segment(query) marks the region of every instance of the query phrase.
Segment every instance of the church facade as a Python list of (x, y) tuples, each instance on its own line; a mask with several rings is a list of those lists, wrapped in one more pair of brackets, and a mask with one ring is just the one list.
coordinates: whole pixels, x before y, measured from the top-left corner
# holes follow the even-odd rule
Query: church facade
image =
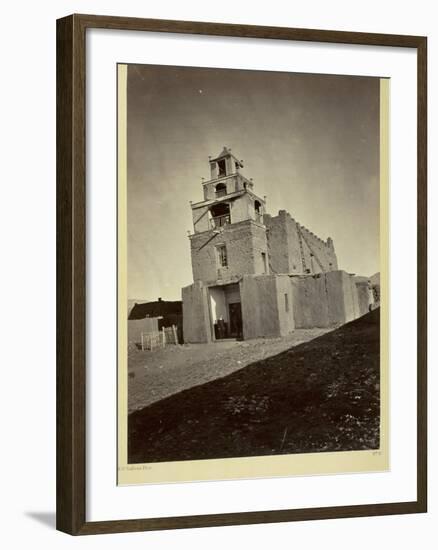
[(209, 342), (226, 338), (251, 338), (284, 336), (298, 328), (326, 327), (340, 325), (368, 312), (371, 294), (366, 278), (355, 276), (339, 270), (333, 240), (329, 237), (324, 241), (295, 220), (283, 209), (275, 217), (266, 213), (266, 198), (256, 195), (253, 182), (242, 174), (243, 163), (225, 146), (219, 157), (209, 158), (210, 179), (203, 182), (203, 200), (191, 204), (194, 232), (189, 235), (193, 276), (194, 283), (182, 289), (184, 342)]

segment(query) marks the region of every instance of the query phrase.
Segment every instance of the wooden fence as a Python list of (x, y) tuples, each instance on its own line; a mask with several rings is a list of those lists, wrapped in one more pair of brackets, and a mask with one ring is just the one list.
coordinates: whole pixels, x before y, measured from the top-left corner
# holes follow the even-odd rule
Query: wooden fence
[(170, 326), (172, 327), (163, 327), (161, 331), (141, 332), (141, 348), (143, 351), (148, 350), (152, 351), (156, 349), (165, 347), (168, 344), (178, 345), (178, 340), (177, 329), (175, 325)]

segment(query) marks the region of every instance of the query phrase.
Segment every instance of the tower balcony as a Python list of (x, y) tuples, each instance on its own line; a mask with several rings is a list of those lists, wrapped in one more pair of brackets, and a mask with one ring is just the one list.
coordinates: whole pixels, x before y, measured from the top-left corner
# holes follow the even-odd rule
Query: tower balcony
[(222, 215), (211, 218), (210, 221), (211, 226), (214, 230), (214, 228), (222, 227), (231, 223), (230, 214), (224, 214), (226, 215)]

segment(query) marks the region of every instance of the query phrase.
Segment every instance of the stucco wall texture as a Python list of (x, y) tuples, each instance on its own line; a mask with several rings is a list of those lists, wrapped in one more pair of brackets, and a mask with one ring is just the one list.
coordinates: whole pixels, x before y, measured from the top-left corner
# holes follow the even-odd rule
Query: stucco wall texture
[[(297, 328), (331, 327), (346, 323), (368, 312), (368, 295), (365, 309), (364, 284), (356, 284), (355, 277), (341, 270), (321, 274), (307, 275), (245, 275), (240, 278), (239, 285), (243, 327), (243, 339), (263, 337), (278, 337), (287, 335)], [(220, 287), (207, 285), (199, 281), (183, 289), (184, 341), (189, 342), (208, 342), (214, 339), (212, 332), (212, 320), (209, 307), (210, 294), (214, 297), (221, 292)], [(221, 291), (226, 292), (226, 284)]]
[(293, 289), (295, 327), (300, 328), (329, 327), (348, 322), (359, 316), (357, 289), (353, 277), (344, 271), (334, 271), (311, 276), (291, 277)]
[[(265, 227), (251, 220), (247, 220), (242, 222), (225, 226), (216, 233), (212, 231), (201, 233), (196, 233), (190, 236), (193, 277), (194, 281), (213, 282), (219, 279), (231, 279), (240, 277), (242, 273), (249, 274), (262, 274), (264, 270), (262, 253), (268, 254)], [(228, 267), (219, 267), (217, 255), (219, 246), (224, 244), (226, 246)]]
[(372, 299), (369, 293), (372, 293), (372, 289), (368, 285), (368, 281), (364, 282), (360, 281), (361, 282), (356, 282), (356, 285), (358, 297), (358, 303), (359, 315), (363, 315), (369, 311), (369, 307), (372, 303)]
[(243, 326), (243, 334), (246, 339), (261, 337), (270, 337), (283, 336), (293, 331), (293, 316), (290, 310), (287, 314), (284, 309), (284, 291), (290, 293), (290, 285), (288, 276), (265, 275), (259, 276), (244, 275), (242, 279), (241, 284), (241, 295)]
[(189, 343), (206, 343), (211, 341), (210, 317), (207, 300), (207, 288), (199, 281), (182, 288), (183, 314), (183, 334), (184, 342)]
[[(285, 210), (280, 210), (276, 216), (267, 215), (265, 199), (258, 197), (253, 190), (253, 183), (238, 171), (244, 165), (225, 146), (220, 156), (209, 160), (211, 180), (202, 182), (204, 201), (191, 203), (194, 233), (189, 235), (194, 284), (182, 289), (184, 341), (189, 342), (208, 342), (215, 339), (214, 324), (221, 318), (230, 326), (240, 326), (231, 334), (243, 334), (243, 338), (272, 337), (284, 336), (298, 328), (328, 327), (345, 323), (368, 311), (368, 289), (358, 285), (354, 277), (339, 269), (332, 239), (323, 240), (299, 223)], [(240, 303), (240, 307), (230, 308), (230, 304)]]
[(149, 318), (128, 320), (128, 343), (133, 344), (140, 344), (141, 340), (141, 333), (149, 333), (158, 331), (158, 318), (154, 317)]
[(264, 217), (264, 222), (267, 228), (267, 234), (271, 267), (275, 273), (303, 274), (307, 272), (314, 273), (319, 273), (338, 269), (337, 259), (331, 239), (324, 241), (303, 226), (298, 223), (284, 210), (280, 210), (278, 216), (273, 217), (267, 213)]

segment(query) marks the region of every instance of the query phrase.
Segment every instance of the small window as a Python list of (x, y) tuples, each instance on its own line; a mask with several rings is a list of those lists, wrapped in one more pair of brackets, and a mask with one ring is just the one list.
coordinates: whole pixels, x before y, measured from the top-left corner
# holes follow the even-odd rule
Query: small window
[(224, 245), (221, 245), (217, 246), (218, 260), (220, 268), (221, 267), (228, 267), (228, 263), (226, 245), (222, 244)]
[(287, 293), (284, 294), (285, 304), (285, 311), (288, 312), (289, 312), (289, 298)]
[(262, 252), (261, 255), (262, 259), (263, 271), (265, 273), (267, 273), (267, 268), (266, 253)]

